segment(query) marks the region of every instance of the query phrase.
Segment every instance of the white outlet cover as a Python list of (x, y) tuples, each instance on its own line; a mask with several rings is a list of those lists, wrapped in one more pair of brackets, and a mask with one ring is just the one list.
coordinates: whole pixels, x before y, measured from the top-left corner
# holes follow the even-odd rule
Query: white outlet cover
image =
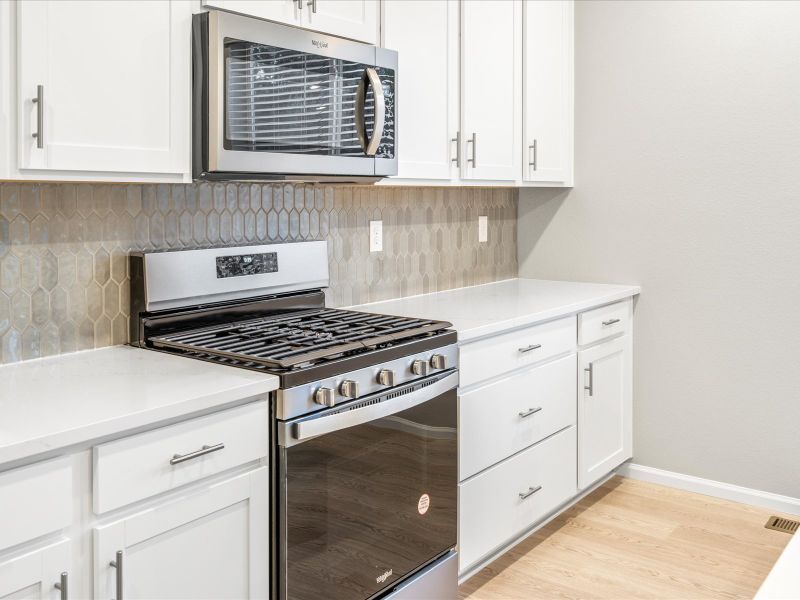
[(478, 221), (478, 242), (480, 243), (488, 241), (488, 216), (479, 216)]
[(369, 240), (370, 252), (379, 252), (383, 250), (383, 244), (382, 221), (369, 221)]

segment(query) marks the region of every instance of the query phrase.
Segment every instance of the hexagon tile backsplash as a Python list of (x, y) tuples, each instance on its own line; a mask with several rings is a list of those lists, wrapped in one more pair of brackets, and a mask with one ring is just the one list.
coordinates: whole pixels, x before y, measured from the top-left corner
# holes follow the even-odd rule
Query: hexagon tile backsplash
[[(0, 364), (9, 362), (127, 342), (129, 307), (128, 252), (132, 250), (192, 248), (321, 239), (329, 241), (331, 285), (327, 292), (329, 306), (342, 306), (506, 279), (517, 275), (516, 237), (517, 193), (515, 189), (378, 187), (277, 184), (221, 184), (149, 185), (0, 183)], [(383, 220), (384, 251), (368, 252), (369, 220)], [(489, 216), (489, 242), (477, 243), (478, 215)]]

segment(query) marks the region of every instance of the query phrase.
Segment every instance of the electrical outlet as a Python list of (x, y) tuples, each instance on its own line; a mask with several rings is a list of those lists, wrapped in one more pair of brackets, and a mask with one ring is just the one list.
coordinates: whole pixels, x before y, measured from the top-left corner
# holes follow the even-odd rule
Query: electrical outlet
[(370, 252), (379, 252), (383, 250), (383, 244), (382, 221), (370, 221), (369, 224), (370, 248)]
[(488, 242), (488, 216), (479, 216), (478, 221), (478, 243)]

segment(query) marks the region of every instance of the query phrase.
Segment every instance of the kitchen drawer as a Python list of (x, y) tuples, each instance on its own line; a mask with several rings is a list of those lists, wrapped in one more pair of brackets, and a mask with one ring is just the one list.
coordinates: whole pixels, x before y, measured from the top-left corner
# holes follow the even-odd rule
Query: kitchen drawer
[(576, 344), (576, 317), (568, 317), (495, 336), (472, 343), (465, 344), (460, 349), (460, 386), (465, 387), (478, 382), (573, 350)]
[(459, 486), (459, 570), (461, 574), (494, 551), (515, 539), (577, 493), (576, 427), (571, 427), (493, 467)]
[(580, 345), (587, 345), (615, 335), (627, 332), (630, 328), (631, 312), (631, 300), (625, 300), (578, 314), (578, 323), (579, 333), (578, 340)]
[(263, 458), (268, 455), (268, 404), (262, 401), (100, 445), (94, 448), (94, 511), (99, 514), (218, 473), (245, 463)]
[(62, 529), (70, 525), (72, 516), (72, 496), (73, 474), (72, 466), (69, 456), (0, 473), (0, 550), (7, 548)]
[(459, 398), (459, 432), (460, 440), (459, 459), (460, 481), (571, 425), (576, 424), (577, 396), (577, 356), (573, 354), (552, 362), (510, 376), (466, 393)]

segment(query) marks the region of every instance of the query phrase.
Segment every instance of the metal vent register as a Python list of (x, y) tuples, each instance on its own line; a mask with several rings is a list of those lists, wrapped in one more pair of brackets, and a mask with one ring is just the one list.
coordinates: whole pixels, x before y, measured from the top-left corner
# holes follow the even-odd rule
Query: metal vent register
[(771, 516), (765, 525), (765, 528), (792, 534), (796, 533), (800, 527), (800, 522), (776, 516)]

